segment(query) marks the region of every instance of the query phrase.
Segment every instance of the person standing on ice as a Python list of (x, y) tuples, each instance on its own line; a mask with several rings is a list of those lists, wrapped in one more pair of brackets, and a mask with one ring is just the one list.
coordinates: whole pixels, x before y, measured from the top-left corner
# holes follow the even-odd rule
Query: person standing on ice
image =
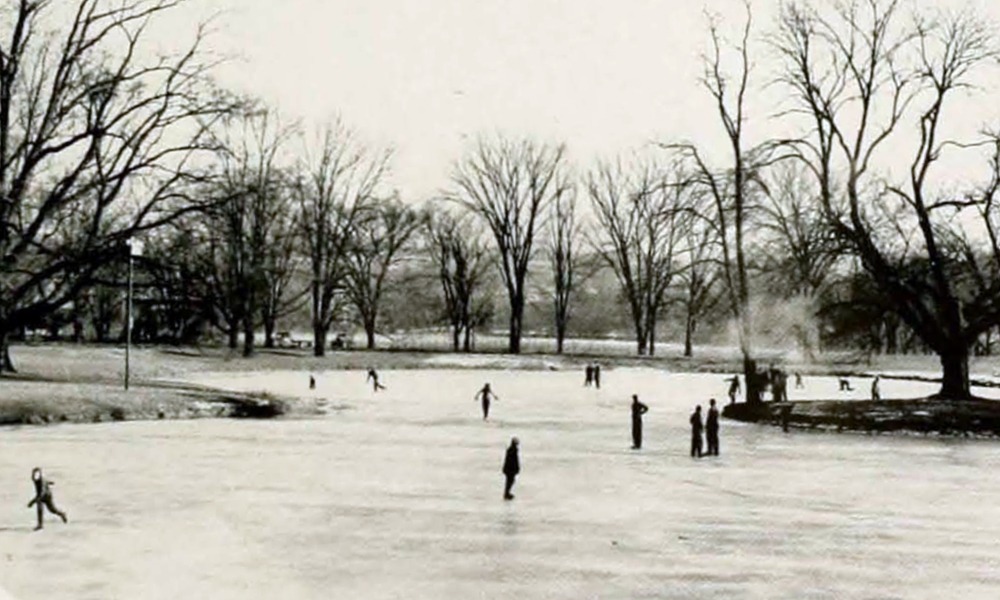
[(37, 522), (36, 531), (43, 529), (44, 513), (45, 509), (61, 518), (65, 524), (68, 520), (66, 514), (56, 508), (52, 494), (51, 487), (55, 482), (45, 479), (43, 476), (41, 468), (35, 467), (32, 471), (31, 477), (35, 488), (35, 497), (28, 503), (28, 507), (37, 506)]
[(710, 406), (705, 423), (705, 427), (707, 446), (707, 455), (719, 456), (719, 413), (716, 407), (716, 402), (714, 398), (710, 400)]
[(314, 390), (316, 386), (316, 381), (314, 376), (310, 374), (309, 379), (309, 388), (310, 390)]
[(504, 500), (513, 500), (515, 496), (511, 494), (511, 490), (515, 482), (515, 478), (519, 473), (520, 469), (518, 448), (519, 446), (519, 441), (517, 437), (513, 437), (506, 451), (504, 462), (502, 467), (502, 471), (505, 477)]
[(881, 398), (880, 393), (880, 375), (876, 375), (873, 380), (871, 388), (871, 399), (874, 401), (880, 401)]
[(702, 457), (702, 439), (703, 425), (701, 413), (701, 406), (697, 405), (689, 420), (691, 427), (691, 457)]
[(585, 387), (590, 387), (593, 382), (594, 371), (592, 363), (588, 363), (585, 368)]
[(631, 425), (633, 444), (632, 448), (637, 450), (641, 449), (642, 443), (643, 426), (642, 417), (648, 410), (648, 406), (640, 402), (637, 395), (633, 394), (631, 408)]
[(487, 420), (490, 407), (491, 395), (493, 399), (499, 400), (499, 397), (494, 393), (492, 391), (489, 383), (485, 383), (484, 387), (475, 394), (474, 401), (481, 399), (481, 403), (483, 414), (483, 420)]
[(734, 404), (736, 395), (740, 392), (740, 381), (738, 375), (734, 375), (733, 377), (726, 380), (730, 383), (728, 390), (728, 395), (730, 400), (730, 404)]
[(594, 384), (597, 389), (600, 389), (600, 385), (601, 369), (599, 364), (595, 362), (593, 369), (593, 378)]

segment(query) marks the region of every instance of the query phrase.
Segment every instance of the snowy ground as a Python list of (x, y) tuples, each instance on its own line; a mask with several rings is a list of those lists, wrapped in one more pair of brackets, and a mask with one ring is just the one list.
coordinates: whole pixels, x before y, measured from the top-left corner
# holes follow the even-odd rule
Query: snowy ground
[[(645, 369), (605, 370), (602, 390), (583, 389), (581, 373), (538, 371), (383, 371), (387, 391), (372, 394), (361, 372), (317, 373), (318, 389), (310, 393), (305, 372), (204, 376), (199, 381), (245, 390), (266, 390), (328, 399), (329, 415), (315, 420), (140, 422), (5, 430), (0, 472), (0, 585), (17, 599), (228, 598), (996, 598), (1000, 585), (1000, 449), (991, 441), (793, 432), (723, 421), (721, 458), (689, 459), (686, 418), (694, 403), (724, 395), (723, 375), (668, 374)], [(68, 526), (51, 520), (40, 533), (32, 533), (30, 468), (38, 463), (56, 483), (56, 500), (71, 516)], [(521, 438), (522, 471), (513, 502), (503, 503), (500, 463), (511, 435)], [(628, 397), (633, 392), (649, 405), (643, 451), (629, 451)], [(807, 378), (805, 390), (791, 390), (792, 399), (838, 397), (833, 378)], [(487, 380), (501, 397), (484, 424), (472, 395)], [(927, 384), (883, 380), (883, 396), (914, 397), (934, 389)], [(855, 398), (867, 396), (868, 381), (855, 379)]]

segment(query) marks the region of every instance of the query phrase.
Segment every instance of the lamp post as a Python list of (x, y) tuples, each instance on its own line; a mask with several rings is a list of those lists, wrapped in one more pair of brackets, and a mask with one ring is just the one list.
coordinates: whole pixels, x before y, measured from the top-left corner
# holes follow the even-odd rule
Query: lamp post
[(142, 242), (131, 237), (126, 240), (126, 245), (128, 249), (127, 301), (126, 306), (126, 336), (125, 359), (124, 387), (126, 391), (129, 389), (130, 374), (130, 349), (132, 337), (133, 322), (132, 309), (133, 287), (133, 263), (134, 257), (141, 256), (143, 248)]

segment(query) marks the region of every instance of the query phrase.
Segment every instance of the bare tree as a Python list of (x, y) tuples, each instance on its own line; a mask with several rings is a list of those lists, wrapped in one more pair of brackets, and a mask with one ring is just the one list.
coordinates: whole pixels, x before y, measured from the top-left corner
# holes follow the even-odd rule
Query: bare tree
[(565, 148), (535, 143), (527, 140), (514, 141), (500, 137), (492, 141), (480, 139), (473, 153), (456, 164), (452, 175), (453, 189), (450, 196), (484, 221), (495, 239), (501, 276), (506, 288), (510, 307), (508, 352), (520, 353), (524, 309), (527, 296), (526, 282), (529, 266), (534, 255), (536, 234), (541, 230), (547, 207), (571, 188), (565, 173)]
[(724, 70), (723, 40), (718, 24), (713, 18), (710, 22), (711, 52), (704, 57), (705, 71), (701, 82), (711, 96), (728, 142), (729, 163), (725, 169), (714, 169), (695, 145), (678, 144), (667, 146), (679, 152), (690, 161), (699, 186), (712, 201), (711, 217), (718, 229), (721, 253), (722, 278), (731, 314), (736, 322), (749, 403), (759, 403), (760, 395), (753, 339), (753, 320), (750, 301), (749, 261), (747, 256), (750, 221), (756, 198), (761, 192), (759, 172), (765, 167), (771, 154), (771, 145), (750, 146), (746, 139), (746, 96), (750, 89), (751, 63), (749, 52), (749, 41), (752, 28), (752, 16), (749, 4), (745, 4), (746, 15), (739, 42), (735, 45), (736, 65), (735, 74), (731, 75)]
[(831, 280), (837, 264), (848, 250), (843, 242), (829, 224), (819, 200), (814, 177), (798, 162), (786, 162), (770, 170), (767, 184), (769, 191), (762, 203), (759, 227), (762, 233), (761, 254), (766, 257), (764, 268), (770, 274), (785, 297), (796, 296), (808, 314), (801, 315), (801, 322), (794, 324), (800, 347), (808, 356), (813, 357), (818, 344), (818, 328), (816, 324), (820, 297)]
[[(867, 0), (819, 11), (813, 6), (795, 2), (784, 7), (774, 44), (784, 59), (782, 79), (794, 101), (793, 112), (804, 115), (811, 129), (800, 145), (799, 157), (817, 179), (820, 201), (837, 234), (850, 245), (880, 290), (891, 300), (899, 315), (940, 358), (944, 375), (939, 396), (957, 400), (970, 398), (968, 363), (970, 348), (981, 333), (998, 324), (997, 295), (1000, 279), (947, 243), (966, 214), (978, 217), (982, 231), (990, 232), (996, 160), (985, 185), (965, 194), (945, 190), (935, 193), (933, 175), (945, 150), (961, 146), (949, 138), (944, 119), (955, 98), (970, 87), (981, 69), (994, 63), (998, 53), (987, 22), (970, 12), (905, 20), (899, 2)], [(911, 157), (908, 171), (900, 177), (885, 176), (876, 163), (889, 155)], [(918, 258), (927, 268), (910, 268)], [(983, 256), (993, 254), (986, 244)]]
[(572, 189), (558, 197), (551, 206), (548, 251), (553, 279), (553, 311), (556, 339), (556, 353), (562, 354), (570, 317), (571, 299), (575, 289), (579, 258), (578, 253), (578, 246), (581, 233), (576, 211), (576, 189)]
[(0, 369), (12, 369), (5, 340), (17, 323), (36, 321), (74, 299), (100, 265), (122, 258), (125, 240), (173, 219), (192, 204), (184, 191), (196, 155), (206, 148), (205, 128), (229, 106), (210, 90), (206, 78), (207, 65), (199, 59), (200, 29), (187, 52), (145, 61), (147, 26), (184, 0), (137, 0), (125, 3), (78, 0), (69, 19), (56, 17), (52, 2), (45, 0), (19, 0), (4, 6), (0, 27), (0, 266)]
[(359, 142), (354, 133), (338, 119), (324, 128), (317, 152), (311, 154), (302, 168), (303, 175), (296, 188), (301, 220), (300, 224), (312, 278), (311, 285), (312, 319), (315, 356), (324, 356), (329, 330), (346, 302), (348, 253), (360, 219), (367, 207), (380, 191), (388, 172), (390, 151), (374, 151)]
[(301, 308), (311, 288), (297, 286), (302, 270), (302, 264), (299, 216), (293, 193), (294, 183), (285, 175), (278, 178), (275, 194), (279, 197), (276, 204), (282, 209), (274, 216), (270, 226), (270, 238), (263, 248), (262, 289), (260, 314), (264, 329), (264, 348), (275, 348), (275, 333), (278, 321)]
[(686, 186), (683, 181), (669, 178), (647, 159), (624, 168), (619, 160), (614, 164), (601, 164), (587, 176), (587, 188), (599, 227), (599, 237), (591, 242), (595, 250), (615, 273), (625, 299), (628, 304), (635, 334), (638, 355), (655, 354), (655, 332), (658, 318), (666, 305), (668, 289), (678, 269), (679, 245), (692, 214), (681, 206), (686, 197)]
[(684, 236), (682, 257), (683, 265), (679, 269), (678, 276), (681, 290), (680, 297), (685, 313), (684, 357), (693, 357), (693, 338), (702, 319), (714, 310), (722, 299), (720, 285), (722, 272), (719, 262), (719, 233), (714, 224), (701, 216), (697, 199), (693, 199), (694, 213), (689, 221)]
[(476, 316), (482, 303), (479, 298), (492, 258), (481, 240), (482, 235), (469, 223), (441, 209), (430, 209), (426, 223), (427, 245), (441, 285), (445, 307), (445, 315), (451, 328), (453, 350), (471, 352), (471, 338), (476, 324)]
[(405, 256), (403, 252), (412, 236), (422, 226), (422, 215), (405, 206), (398, 199), (382, 200), (371, 207), (360, 221), (350, 244), (347, 257), (347, 291), (352, 303), (360, 316), (366, 333), (368, 349), (375, 349), (375, 335), (382, 295), (393, 269)]

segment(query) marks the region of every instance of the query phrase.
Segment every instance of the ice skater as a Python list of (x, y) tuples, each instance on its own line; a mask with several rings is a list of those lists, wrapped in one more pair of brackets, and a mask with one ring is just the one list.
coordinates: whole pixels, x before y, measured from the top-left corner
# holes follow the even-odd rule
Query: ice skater
[(848, 379), (844, 377), (839, 377), (839, 391), (853, 391), (853, 390)]
[(374, 368), (369, 368), (367, 372), (366, 382), (371, 380), (373, 383), (373, 391), (375, 392), (386, 389), (385, 385), (380, 384), (378, 374)]
[(54, 482), (46, 479), (43, 476), (41, 468), (35, 467), (32, 471), (31, 477), (35, 488), (35, 496), (27, 505), (29, 508), (33, 506), (37, 506), (37, 523), (35, 531), (43, 529), (44, 513), (45, 509), (61, 518), (64, 523), (68, 522), (67, 516), (55, 506), (51, 488)]
[(880, 375), (875, 375), (871, 387), (871, 399), (874, 401), (880, 401), (881, 398), (880, 393)]
[(499, 397), (494, 393), (492, 391), (489, 383), (485, 383), (484, 387), (475, 394), (474, 401), (481, 399), (481, 403), (483, 414), (483, 420), (487, 420), (488, 418), (491, 400), (491, 395), (494, 400), (499, 400)]
[(585, 368), (585, 384), (584, 382), (585, 387), (590, 387), (593, 383), (594, 375), (594, 371), (592, 363), (588, 363)]
[(597, 389), (600, 389), (600, 385), (601, 369), (600, 365), (598, 363), (594, 363), (593, 370), (593, 378), (594, 384)]
[(730, 404), (734, 404), (736, 395), (740, 393), (740, 381), (738, 375), (734, 375), (733, 377), (725, 380), (730, 383), (728, 390), (728, 395), (730, 402)]
[(716, 407), (716, 403), (715, 399), (710, 399), (710, 407), (706, 418), (705, 427), (707, 446), (707, 454), (711, 456), (719, 456), (719, 413)]
[(801, 389), (804, 387), (803, 380), (802, 376), (800, 372), (796, 371), (794, 374), (795, 380), (795, 389)]
[(517, 437), (513, 437), (506, 451), (504, 462), (502, 467), (502, 471), (505, 477), (504, 500), (510, 500), (514, 499), (514, 495), (510, 493), (516, 478), (520, 470), (519, 457), (519, 441)]
[(642, 448), (643, 426), (642, 417), (648, 410), (648, 406), (638, 400), (638, 396), (633, 393), (631, 408), (631, 428), (633, 444), (632, 448), (637, 450)]
[(702, 438), (703, 426), (701, 414), (701, 406), (697, 405), (689, 420), (691, 425), (691, 457), (702, 457)]
[(309, 379), (309, 389), (313, 391), (316, 387), (316, 381), (314, 376), (310, 374)]

